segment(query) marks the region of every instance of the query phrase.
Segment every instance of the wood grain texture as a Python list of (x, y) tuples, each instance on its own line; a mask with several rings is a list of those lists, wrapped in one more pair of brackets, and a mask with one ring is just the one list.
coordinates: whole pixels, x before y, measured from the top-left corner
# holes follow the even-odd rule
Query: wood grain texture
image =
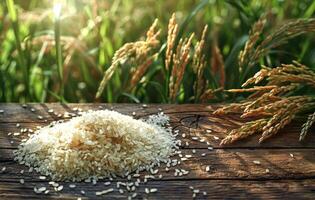
[[(59, 120), (58, 114), (63, 114), (64, 112), (75, 113), (74, 108), (79, 108), (83, 110), (112, 109), (125, 114), (131, 115), (135, 112), (135, 118), (145, 118), (161, 110), (170, 117), (172, 129), (180, 131), (178, 137), (182, 142), (181, 150), (183, 155), (193, 155), (187, 161), (183, 161), (175, 168), (188, 170), (189, 174), (185, 176), (174, 176), (174, 168), (167, 173), (164, 165), (159, 170), (159, 174), (163, 175), (163, 179), (154, 179), (145, 184), (141, 184), (138, 190), (138, 199), (192, 199), (192, 192), (189, 188), (190, 185), (207, 193), (206, 197), (199, 193), (196, 199), (236, 199), (241, 198), (262, 199), (315, 199), (315, 136), (313, 128), (307, 138), (307, 142), (301, 143), (298, 140), (301, 122), (295, 121), (270, 140), (262, 144), (258, 144), (259, 134), (228, 146), (219, 146), (220, 139), (224, 138), (228, 131), (238, 127), (245, 121), (236, 114), (225, 116), (216, 116), (211, 113), (221, 105), (204, 105), (200, 104), (192, 105), (148, 105), (144, 108), (141, 104), (30, 104), (25, 108), (20, 104), (0, 104), (0, 110), (5, 110), (0, 115), (0, 169), (5, 166), (5, 172), (0, 174), (0, 199), (75, 199), (79, 197), (94, 199), (125, 199), (129, 195), (117, 193), (118, 191), (99, 197), (95, 196), (95, 192), (109, 188), (102, 183), (93, 184), (89, 183), (78, 183), (76, 189), (70, 189), (66, 183), (61, 183), (65, 186), (62, 192), (51, 192), (47, 195), (38, 195), (33, 192), (33, 186), (48, 186), (47, 181), (43, 181), (38, 178), (39, 174), (33, 172), (29, 173), (27, 168), (16, 163), (13, 159), (13, 152), (27, 133), (22, 134), (18, 136), (8, 135), (8, 133), (15, 133), (25, 128), (34, 130), (39, 126), (44, 126), (55, 120)], [(158, 189), (157, 193), (147, 195), (143, 192), (145, 187)], [(192, 137), (203, 139), (208, 143), (193, 140)], [(87, 195), (81, 195), (79, 190), (85, 190)], [(21, 185), (18, 180), (25, 179), (25, 184)], [(127, 181), (123, 178), (119, 178), (115, 181)], [(210, 171), (206, 172), (205, 167), (210, 166)], [(207, 150), (210, 145), (214, 150)], [(111, 185), (116, 189), (114, 181)], [(51, 109), (56, 113), (47, 112)], [(21, 169), (26, 172), (20, 174)], [(255, 162), (259, 160), (260, 164), (253, 163)], [(143, 180), (144, 173), (140, 176)], [(42, 119), (37, 118), (40, 114)], [(181, 137), (184, 132), (185, 137)], [(206, 156), (201, 156), (204, 152)]]
[[(192, 199), (192, 192), (189, 186), (191, 186), (202, 191), (206, 191), (208, 195), (198, 194), (195, 199), (314, 199), (315, 185), (314, 180), (288, 180), (266, 181), (253, 181), (231, 180), (203, 180), (177, 181), (151, 181), (144, 185), (140, 185), (137, 191), (138, 195), (136, 199), (188, 199)], [(76, 199), (80, 197), (83, 199), (127, 199), (129, 193), (120, 194), (115, 188), (114, 192), (101, 196), (95, 196), (95, 192), (113, 187), (115, 187), (115, 181), (110, 186), (104, 186), (102, 183), (95, 185), (83, 183), (77, 185), (76, 189), (69, 189), (68, 184), (64, 184), (64, 188), (62, 192), (53, 192), (53, 188), (49, 187), (46, 183), (34, 182), (27, 183), (23, 185), (17, 183), (0, 181), (0, 185), (1, 191), (0, 198), (4, 200), (9, 199)], [(48, 195), (40, 194), (36, 194), (32, 191), (34, 186), (45, 186), (51, 190)], [(145, 188), (157, 188), (158, 192), (151, 194), (146, 194), (144, 191)], [(81, 190), (85, 191), (87, 195), (80, 195)]]
[[(48, 124), (52, 121), (61, 119), (54, 114), (48, 112), (51, 108), (58, 114), (62, 114), (65, 112), (73, 112), (73, 108), (80, 108), (84, 110), (112, 109), (131, 116), (134, 111), (136, 113), (135, 118), (144, 118), (148, 116), (159, 112), (159, 108), (171, 118), (171, 124), (174, 129), (178, 129), (183, 132), (188, 136), (198, 136), (207, 140), (213, 147), (220, 148), (281, 148), (315, 148), (315, 132), (314, 127), (307, 138), (307, 142), (300, 143), (298, 140), (302, 122), (294, 122), (278, 133), (273, 139), (261, 144), (257, 143), (260, 136), (261, 135), (257, 134), (249, 138), (224, 147), (219, 146), (220, 140), (215, 140), (214, 135), (220, 139), (224, 138), (229, 131), (240, 126), (245, 120), (239, 118), (238, 114), (221, 116), (213, 115), (212, 112), (221, 105), (184, 104), (180, 105), (173, 105), (167, 104), (163, 105), (153, 104), (143, 108), (142, 104), (56, 104), (27, 104), (27, 108), (23, 108), (21, 104), (0, 104), (0, 110), (6, 111), (0, 115), (0, 145), (5, 148), (14, 147), (14, 145), (4, 146), (8, 144), (1, 142), (7, 138), (5, 135), (9, 132), (13, 132), (18, 131), (22, 128), (36, 128), (36, 126), (43, 126)], [(208, 146), (188, 139), (190, 144), (189, 148), (205, 148)], [(16, 123), (21, 124), (21, 128), (16, 128)], [(38, 116), (43, 116), (42, 120), (38, 120)], [(206, 130), (211, 130), (211, 133), (206, 132)], [(30, 112), (32, 108), (35, 112)]]
[[(184, 169), (190, 171), (188, 175), (180, 177), (174, 177), (175, 170), (172, 169), (168, 172), (165, 171), (165, 164), (159, 170), (159, 174), (163, 175), (165, 179), (188, 179), (236, 179), (253, 180), (260, 179), (264, 180), (285, 179), (294, 179), (315, 178), (315, 169), (314, 165), (315, 161), (315, 150), (307, 150), (293, 149), (288, 152), (288, 150), (272, 150), (274, 149), (262, 150), (232, 149), (226, 150), (221, 149), (210, 151), (203, 149), (198, 149), (195, 154), (192, 154), (191, 150), (183, 150), (182, 155), (192, 155), (193, 157), (185, 161), (182, 161), (180, 165), (176, 166), (177, 169)], [(18, 180), (21, 176), (14, 176), (22, 170), (26, 171), (29, 169), (15, 163), (12, 158), (13, 157), (12, 150), (3, 150), (2, 148), (1, 153), (0, 164), (7, 167), (6, 173), (0, 175), (1, 178), (7, 180)], [(37, 173), (25, 173), (22, 176), (28, 179), (34, 181), (38, 178)], [(210, 171), (206, 172), (206, 166), (210, 166)], [(259, 165), (255, 164), (254, 161), (260, 161)], [(201, 153), (206, 153), (206, 156), (202, 157)], [(294, 157), (290, 157), (290, 152)], [(269, 173), (266, 173), (266, 169), (268, 169)], [(178, 157), (173, 157), (174, 159), (178, 159)]]

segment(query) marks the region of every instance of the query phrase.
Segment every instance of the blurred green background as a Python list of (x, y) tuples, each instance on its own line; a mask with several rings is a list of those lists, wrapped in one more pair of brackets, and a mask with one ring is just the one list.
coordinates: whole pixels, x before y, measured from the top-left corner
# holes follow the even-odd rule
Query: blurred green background
[[(159, 18), (159, 26), (162, 31), (160, 37), (162, 47), (166, 40), (168, 20), (174, 12), (179, 24), (183, 29), (183, 37), (195, 31), (198, 40), (205, 24), (209, 26), (206, 45), (206, 61), (211, 59), (211, 47), (215, 42), (221, 50), (224, 62), (226, 80), (225, 88), (238, 88), (242, 83), (236, 83), (233, 70), (238, 68), (238, 53), (244, 46), (251, 27), (259, 18), (263, 14), (270, 11), (273, 15), (272, 21), (273, 27), (284, 23), (288, 20), (300, 18), (310, 18), (314, 16), (315, 4), (314, 0), (238, 0), (174, 0), (170, 1), (159, 0), (68, 0), (62, 2), (62, 7), (60, 19), (60, 32), (59, 36), (62, 54), (64, 94), (62, 98), (67, 102), (136, 102), (167, 103), (167, 95), (164, 89), (166, 84), (163, 78), (163, 55), (152, 64), (145, 76), (133, 91), (126, 91), (122, 83), (127, 80), (130, 71), (129, 67), (122, 67), (116, 72), (99, 100), (95, 100), (95, 95), (105, 70), (110, 66), (112, 57), (117, 49), (126, 43), (143, 39), (147, 30), (155, 19)], [(51, 102), (60, 100), (59, 89), (58, 70), (55, 46), (55, 33), (53, 8), (54, 0), (2, 0), (0, 6), (0, 102)], [(297, 60), (310, 67), (315, 68), (315, 40), (314, 34), (307, 34), (295, 38), (273, 51), (260, 62), (262, 64), (275, 65)], [(176, 102), (181, 103), (194, 102), (190, 79), (194, 75), (188, 65), (186, 71), (181, 90)], [(211, 88), (211, 79), (219, 78), (214, 73), (214, 77), (206, 75)], [(213, 101), (224, 101), (229, 99), (221, 97)], [(207, 70), (211, 70), (211, 66), (207, 66)], [(259, 70), (259, 65), (255, 70)]]

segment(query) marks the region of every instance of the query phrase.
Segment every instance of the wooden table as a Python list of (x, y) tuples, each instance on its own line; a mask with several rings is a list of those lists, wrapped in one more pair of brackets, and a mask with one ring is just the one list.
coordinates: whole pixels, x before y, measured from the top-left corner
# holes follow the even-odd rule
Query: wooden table
[[(258, 144), (259, 134), (229, 146), (219, 146), (220, 139), (225, 136), (227, 131), (239, 126), (241, 122), (237, 115), (221, 116), (212, 115), (215, 106), (207, 105), (149, 105), (145, 107), (139, 104), (69, 104), (65, 105), (57, 104), (27, 104), (26, 109), (20, 104), (0, 104), (0, 110), (4, 111), (0, 116), (0, 170), (5, 166), (7, 170), (0, 174), (0, 199), (75, 199), (79, 197), (93, 199), (111, 199), (115, 198), (126, 199), (127, 195), (118, 193), (115, 181), (125, 181), (121, 179), (113, 180), (111, 184), (116, 190), (108, 195), (96, 196), (95, 192), (111, 187), (99, 182), (95, 185), (91, 183), (78, 183), (76, 188), (72, 189), (68, 187), (69, 183), (63, 183), (64, 189), (60, 192), (51, 191), (47, 194), (36, 194), (33, 190), (34, 186), (48, 186), (48, 180), (40, 180), (35, 172), (29, 173), (27, 168), (16, 163), (13, 159), (13, 150), (17, 148), (22, 136), (7, 135), (10, 133), (19, 132), (21, 128), (33, 128), (49, 124), (51, 121), (60, 119), (54, 114), (47, 111), (51, 109), (58, 113), (71, 112), (76, 107), (86, 110), (90, 109), (94, 110), (103, 108), (112, 109), (130, 115), (135, 112), (138, 119), (157, 113), (160, 107), (171, 119), (171, 124), (174, 130), (179, 130), (180, 136), (177, 137), (184, 142), (189, 142), (189, 146), (185, 145), (181, 147), (183, 154), (190, 154), (194, 156), (181, 164), (179, 168), (191, 171), (185, 176), (174, 176), (174, 169), (168, 172), (161, 168), (162, 179), (157, 178), (149, 181), (145, 184), (141, 184), (137, 191), (139, 199), (192, 199), (193, 192), (189, 187), (201, 190), (195, 199), (232, 199), (236, 198), (265, 199), (275, 198), (282, 199), (315, 199), (315, 139), (314, 128), (307, 138), (307, 142), (303, 143), (298, 142), (301, 122), (294, 122), (279, 134), (270, 140), (262, 144)], [(204, 138), (215, 149), (209, 150), (207, 144), (192, 140), (192, 137)], [(144, 192), (145, 187), (150, 188), (157, 188), (158, 192), (149, 195)], [(21, 178), (26, 179), (24, 184), (18, 183)], [(187, 134), (185, 138), (180, 137), (182, 133)], [(210, 166), (210, 171), (206, 172), (206, 166)], [(81, 189), (85, 191), (85, 195), (80, 194)], [(203, 190), (207, 192), (206, 196), (202, 195)], [(44, 119), (38, 119), (39, 114)], [(203, 158), (201, 153), (207, 153)], [(196, 153), (192, 153), (194, 148)], [(25, 171), (22, 175), (21, 170)]]

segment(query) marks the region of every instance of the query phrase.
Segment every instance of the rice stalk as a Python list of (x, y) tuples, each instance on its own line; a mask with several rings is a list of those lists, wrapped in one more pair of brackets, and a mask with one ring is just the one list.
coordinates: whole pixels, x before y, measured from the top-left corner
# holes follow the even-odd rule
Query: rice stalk
[(250, 34), (249, 39), (246, 44), (243, 51), (240, 52), (239, 59), (239, 63), (240, 71), (242, 75), (241, 80), (243, 83), (243, 80), (247, 75), (249, 71), (254, 65), (258, 63), (259, 59), (268, 54), (270, 50), (280, 46), (286, 43), (291, 39), (303, 34), (315, 31), (315, 19), (311, 18), (312, 19), (303, 19), (293, 20), (288, 22), (277, 28), (263, 39), (259, 42), (259, 37), (262, 36), (264, 27), (266, 23), (267, 15), (263, 15), (254, 25)]
[[(207, 64), (206, 60), (205, 62), (205, 57), (203, 53), (205, 46), (206, 39), (206, 35), (208, 30), (208, 26), (206, 25), (203, 30), (202, 35), (200, 41), (197, 42), (195, 46), (195, 50), (193, 58), (193, 62), (192, 67), (193, 71), (196, 75), (196, 80), (194, 85), (195, 95), (195, 101), (196, 103), (199, 99), (201, 95), (205, 91), (207, 84), (206, 80), (204, 78), (204, 71)], [(207, 93), (210, 94), (210, 91)]]
[(206, 25), (203, 30), (202, 33), (200, 40), (200, 41), (197, 42), (195, 46), (195, 50), (193, 58), (193, 64), (192, 66), (194, 73), (197, 73), (200, 66), (204, 61), (204, 56), (203, 52), (205, 47), (206, 40), (206, 36), (208, 32), (208, 25)]
[(267, 81), (268, 79), (269, 84), (271, 83), (275, 85), (280, 85), (284, 84), (288, 82), (292, 83), (296, 83), (308, 85), (314, 87), (315, 87), (315, 73), (305, 66), (300, 64), (295, 61), (294, 60), (293, 64), (282, 64), (281, 66), (274, 68), (269, 68), (265, 66), (262, 66), (263, 69), (256, 73), (253, 77), (248, 79), (241, 87), (245, 87), (251, 84), (257, 84), (259, 83), (266, 78)]
[(284, 104), (283, 108), (276, 112), (274, 116), (270, 119), (269, 119), (268, 123), (264, 126), (262, 131), (263, 131), (262, 135), (259, 140), (260, 143), (264, 141), (274, 135), (278, 133), (278, 131), (284, 127), (292, 121), (298, 113), (302, 111), (309, 102), (310, 101), (309, 97), (299, 97), (299, 99), (295, 100), (293, 100), (286, 105)]
[(265, 119), (261, 119), (253, 121), (247, 123), (239, 128), (240, 129), (235, 129), (230, 132), (221, 142), (220, 145), (223, 145), (230, 144), (241, 139), (247, 138), (248, 137), (260, 131), (262, 131), (263, 127), (267, 124), (267, 120)]
[(157, 37), (158, 37), (160, 33), (161, 32), (156, 30), (157, 26), (157, 21), (156, 19), (149, 29), (147, 33), (147, 36), (145, 41), (139, 41), (130, 43), (126, 43), (125, 45), (115, 52), (114, 57), (113, 57), (111, 66), (104, 72), (104, 75), (97, 92), (96, 97), (96, 99), (100, 97), (105, 87), (120, 64), (129, 61), (136, 63), (144, 62), (142, 61), (149, 56), (150, 51), (151, 51), (159, 45), (159, 41)]
[(6, 4), (8, 9), (10, 19), (12, 24), (12, 28), (14, 33), (16, 46), (17, 46), (18, 55), (18, 59), (20, 67), (23, 73), (23, 79), (25, 87), (25, 94), (26, 98), (29, 98), (30, 97), (29, 79), (29, 68), (26, 62), (24, 53), (20, 37), (19, 23), (18, 18), (18, 14), (13, 0), (6, 0)]
[(307, 134), (314, 123), (315, 121), (315, 112), (311, 114), (308, 117), (306, 122), (302, 125), (302, 129), (300, 135), (299, 140), (302, 141), (304, 140)]
[(249, 101), (245, 101), (247, 102), (236, 103), (232, 103), (228, 105), (221, 108), (219, 108), (213, 112), (213, 114), (220, 115), (228, 114), (233, 113), (240, 113), (244, 112), (245, 109), (247, 105), (251, 104), (253, 102)]
[[(243, 92), (254, 92), (245, 101), (227, 106), (226, 106), (215, 111), (214, 114), (225, 114), (233, 112), (241, 113), (241, 118), (254, 118), (254, 121), (248, 122), (239, 128), (232, 130), (225, 139), (222, 140), (221, 145), (228, 144), (247, 137), (255, 133), (261, 132), (262, 134), (259, 140), (260, 143), (275, 135), (284, 127), (288, 124), (299, 114), (313, 108), (315, 103), (314, 97), (307, 95), (292, 95), (291, 93), (301, 86), (306, 86), (314, 89), (315, 73), (305, 66), (295, 61), (291, 64), (282, 64), (281, 66), (274, 68), (264, 67), (251, 78), (246, 81), (243, 85), (243, 87), (254, 85), (249, 88), (227, 90), (230, 92), (236, 93)], [(303, 127), (300, 139), (307, 133), (307, 129), (313, 124), (311, 115), (308, 122)], [(263, 80), (267, 81), (266, 85), (262, 86), (256, 86)]]
[(272, 89), (277, 88), (277, 86), (273, 85), (270, 85), (266, 86), (254, 86), (253, 88), (237, 89), (231, 89), (226, 91), (236, 93), (251, 92), (263, 91), (267, 90), (268, 91)]
[(181, 83), (183, 78), (186, 67), (190, 58), (189, 51), (190, 53), (190, 48), (194, 34), (195, 33), (191, 34), (189, 38), (182, 39), (182, 37), (180, 40), (178, 45), (177, 45), (175, 54), (173, 54), (173, 60), (172, 58), (173, 64), (172, 71), (171, 73), (169, 87), (169, 98), (173, 103), (176, 99), (179, 89)]
[(55, 44), (56, 56), (57, 63), (57, 67), (59, 82), (60, 87), (59, 90), (60, 101), (63, 102), (64, 102), (64, 86), (63, 69), (62, 52), (60, 39), (61, 35), (60, 30), (60, 16), (55, 16), (54, 27)]
[(176, 39), (178, 32), (178, 25), (175, 18), (176, 18), (175, 13), (173, 13), (172, 16), (169, 21), (168, 27), (167, 42), (167, 46), (165, 56), (165, 65), (166, 71), (169, 71), (172, 60), (173, 55), (173, 51)]
[(200, 97), (200, 101), (203, 103), (206, 103), (208, 101), (216, 98), (216, 93), (224, 91), (223, 90), (222, 86), (221, 88), (213, 89), (208, 89), (203, 92)]
[(158, 54), (153, 54), (155, 55), (151, 56), (146, 60), (138, 67), (137, 68), (131, 75), (131, 77), (129, 89), (130, 90), (136, 86), (139, 81), (140, 81), (143, 76), (147, 71), (150, 66), (157, 57)]
[(262, 15), (258, 20), (252, 27), (251, 31), (250, 31), (248, 39), (243, 50), (241, 52), (240, 50), (239, 59), (239, 71), (242, 72), (248, 63), (249, 63), (253, 53), (254, 53), (254, 48), (260, 38), (261, 34), (262, 34), (267, 22), (267, 15)]
[(212, 54), (211, 59), (211, 70), (213, 75), (219, 75), (219, 85), (222, 87), (224, 87), (225, 83), (225, 69), (223, 57), (219, 48), (217, 42), (215, 42), (211, 50)]

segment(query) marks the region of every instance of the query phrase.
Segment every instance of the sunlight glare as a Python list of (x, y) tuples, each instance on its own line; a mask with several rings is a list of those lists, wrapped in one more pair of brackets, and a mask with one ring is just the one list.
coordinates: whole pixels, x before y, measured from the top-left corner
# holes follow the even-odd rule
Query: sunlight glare
[(55, 3), (53, 7), (53, 11), (55, 18), (59, 18), (61, 13), (61, 9), (62, 7), (61, 3)]

